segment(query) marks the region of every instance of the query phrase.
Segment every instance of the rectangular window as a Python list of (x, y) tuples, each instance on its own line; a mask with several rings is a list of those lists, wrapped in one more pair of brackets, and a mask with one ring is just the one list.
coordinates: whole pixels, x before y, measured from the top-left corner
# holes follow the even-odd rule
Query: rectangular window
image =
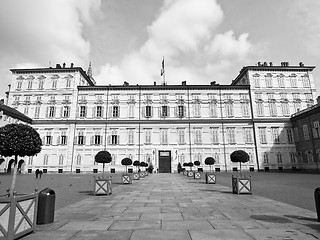
[(202, 144), (202, 129), (196, 129), (198, 128), (194, 129), (195, 136), (194, 140), (195, 144)]
[(299, 112), (301, 109), (301, 103), (299, 102), (294, 102), (294, 106), (295, 112)]
[(269, 88), (273, 87), (272, 86), (272, 77), (266, 77), (265, 79), (266, 83), (266, 87)]
[(309, 140), (309, 136), (308, 127), (307, 125), (303, 125), (303, 128), (304, 140)]
[(117, 145), (118, 143), (118, 135), (111, 135), (111, 144), (113, 145)]
[[(67, 143), (67, 136), (65, 135), (61, 135), (61, 145), (66, 145)], [(65, 134), (65, 133), (64, 132), (64, 134)]]
[(152, 133), (151, 129), (145, 129), (145, 144), (151, 144), (151, 133)]
[(260, 116), (264, 116), (264, 107), (263, 102), (257, 102), (257, 115)]
[(63, 106), (63, 116), (64, 118), (68, 118), (70, 113), (70, 107), (68, 106)]
[(293, 100), (302, 100), (300, 98), (300, 94), (298, 93), (294, 93), (292, 94), (293, 96)]
[(292, 152), (290, 152), (290, 157), (291, 163), (296, 163), (296, 153)]
[(82, 117), (86, 117), (86, 106), (80, 106), (80, 115), (78, 116)]
[(152, 106), (148, 105), (149, 106), (145, 106), (145, 117), (150, 118), (148, 117), (152, 117)]
[(178, 128), (178, 144), (185, 144), (185, 129), (183, 128)]
[(168, 117), (168, 106), (161, 106), (161, 117)]
[(29, 107), (27, 105), (24, 109), (24, 114), (27, 115), (28, 115), (29, 111)]
[(214, 144), (218, 144), (219, 142), (219, 128), (211, 128), (212, 138), (212, 143)]
[(264, 152), (263, 157), (265, 165), (266, 164), (270, 163), (269, 162), (269, 156), (267, 152)]
[(244, 117), (248, 117), (250, 115), (249, 112), (249, 105), (246, 101), (245, 103), (241, 103), (242, 113), (242, 114)]
[(256, 88), (260, 88), (260, 81), (259, 77), (254, 77), (254, 83)]
[(276, 117), (277, 115), (277, 106), (275, 102), (274, 101), (270, 101), (272, 102), (269, 102), (269, 108), (270, 116)]
[(303, 87), (308, 88), (310, 87), (310, 82), (308, 77), (307, 76), (303, 76), (305, 77), (302, 77)]
[(201, 107), (199, 103), (194, 103), (196, 104), (193, 104), (194, 117), (201, 117)]
[(267, 143), (266, 134), (266, 128), (264, 127), (259, 127), (259, 131), (260, 143)]
[(39, 118), (40, 114), (40, 106), (36, 106), (35, 109), (35, 115), (34, 116), (35, 118)]
[(291, 128), (287, 128), (286, 131), (287, 135), (288, 143), (294, 143), (293, 132)]
[(17, 84), (17, 90), (21, 90), (22, 85), (22, 81), (18, 81)]
[(46, 135), (46, 145), (51, 145), (52, 143), (52, 136), (50, 135), (48, 135), (49, 133)]
[(134, 129), (128, 129), (128, 144), (134, 144)]
[(102, 106), (96, 106), (96, 117), (100, 118), (101, 116), (102, 118)]
[(128, 116), (129, 118), (133, 118), (134, 116), (134, 104), (130, 103), (129, 105), (128, 103)]
[(284, 88), (285, 87), (284, 82), (284, 78), (285, 77), (281, 76), (279, 77), (278, 78), (278, 84), (280, 88)]
[(289, 104), (286, 102), (282, 102), (284, 103), (281, 103), (282, 114), (285, 116), (289, 116), (290, 114), (289, 108)]
[(211, 102), (213, 103), (209, 103), (209, 116), (213, 117), (217, 117), (217, 103), (215, 102)]
[(71, 86), (71, 79), (68, 78), (66, 81), (66, 88), (70, 88)]
[(77, 144), (80, 145), (84, 145), (84, 136), (83, 135), (79, 135), (78, 138)]
[(94, 138), (94, 144), (96, 145), (100, 145), (101, 143), (101, 139), (102, 141), (101, 135), (95, 135)]
[(57, 80), (53, 80), (52, 83), (52, 89), (56, 89), (57, 87)]
[(290, 83), (292, 88), (296, 88), (297, 86), (297, 82), (296, 77), (290, 77)]
[(315, 121), (313, 124), (313, 137), (315, 138), (319, 138), (320, 136), (319, 121)]
[(252, 129), (250, 128), (244, 128), (244, 137), (245, 143), (251, 143), (253, 142), (252, 135)]
[(49, 109), (49, 113), (48, 117), (51, 118), (55, 117), (55, 107), (54, 106), (50, 106)]
[(160, 129), (160, 144), (168, 144), (168, 129)]
[(31, 89), (32, 89), (32, 80), (29, 80), (28, 83), (28, 87), (26, 88)]
[(39, 89), (43, 89), (44, 81), (43, 80), (39, 80), (39, 84), (38, 87)]
[(279, 131), (279, 127), (272, 127), (271, 130), (272, 135), (272, 139), (274, 143), (280, 143)]
[(283, 153), (279, 152), (275, 155), (277, 156), (277, 161), (278, 163), (282, 163), (282, 154)]
[(235, 138), (235, 128), (228, 128), (230, 127), (226, 128), (227, 136), (227, 142), (231, 144), (232, 144), (236, 143)]
[(229, 117), (233, 117), (234, 115), (233, 107), (233, 103), (230, 101), (228, 101), (225, 105), (226, 112), (226, 116)]
[(60, 155), (59, 158), (59, 165), (63, 165), (64, 156), (62, 155)]
[(114, 118), (118, 118), (119, 116), (119, 106), (113, 106), (112, 117)]
[(178, 108), (178, 113), (177, 114), (179, 118), (183, 118), (184, 116), (184, 106), (183, 105), (179, 105)]

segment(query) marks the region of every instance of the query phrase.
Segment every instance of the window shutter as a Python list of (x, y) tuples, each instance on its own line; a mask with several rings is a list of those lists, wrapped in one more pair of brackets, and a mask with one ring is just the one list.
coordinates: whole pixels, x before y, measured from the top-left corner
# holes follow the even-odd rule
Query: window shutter
[(64, 117), (63, 116), (63, 112), (64, 106), (62, 106), (60, 110), (60, 118)]
[(46, 112), (46, 118), (48, 118), (49, 108), (47, 105)]
[(162, 117), (162, 106), (159, 106), (158, 109), (158, 116), (161, 117)]
[(117, 145), (119, 145), (120, 139), (120, 135), (117, 135)]
[(174, 112), (174, 116), (177, 117), (178, 115), (178, 106), (175, 106)]
[(170, 117), (170, 106), (167, 106), (167, 117)]
[(42, 139), (42, 145), (45, 145), (45, 136), (43, 136)]
[(151, 106), (151, 117), (153, 117), (153, 108), (155, 107)]
[(116, 116), (120, 118), (120, 106), (118, 106), (118, 116)]
[(97, 116), (96, 113), (95, 115), (97, 108), (95, 105), (92, 109), (92, 118), (98, 117)]
[(318, 136), (318, 134), (316, 128), (313, 128), (312, 130), (313, 134), (313, 138), (317, 138)]
[(91, 136), (90, 139), (90, 145), (93, 145), (94, 143), (94, 136)]
[(56, 144), (59, 145), (60, 143), (60, 135), (59, 137), (58, 135)]
[(68, 136), (66, 136), (65, 139), (65, 144), (68, 144)]
[(53, 116), (55, 119), (56, 113), (56, 107), (54, 105), (53, 110)]
[(78, 144), (77, 140), (78, 136), (74, 136), (74, 145), (78, 145)]
[(109, 146), (111, 143), (111, 136), (109, 136), (111, 135), (107, 136), (107, 142)]
[(83, 145), (86, 145), (86, 136), (84, 136), (83, 139)]
[[(183, 106), (184, 114), (183, 118), (184, 117), (188, 116), (186, 114), (187, 107)], [(190, 116), (189, 115), (189, 117), (190, 117)]]
[(113, 117), (112, 112), (113, 107), (111, 105), (109, 108), (109, 113), (108, 114), (109, 118), (112, 118)]

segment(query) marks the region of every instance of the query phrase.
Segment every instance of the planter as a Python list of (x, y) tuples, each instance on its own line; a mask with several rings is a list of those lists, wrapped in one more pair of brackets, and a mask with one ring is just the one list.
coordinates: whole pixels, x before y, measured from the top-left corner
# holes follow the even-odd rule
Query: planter
[(232, 175), (232, 189), (234, 194), (252, 194), (252, 188), (251, 181), (251, 177), (245, 177), (247, 176), (240, 177)]
[(216, 176), (212, 173), (206, 173), (206, 184), (216, 184)]
[(140, 174), (139, 172), (140, 178), (144, 178), (145, 177), (144, 172), (140, 172)]
[(194, 179), (201, 179), (201, 173), (199, 172), (194, 172)]
[(146, 171), (144, 171), (144, 175), (147, 176), (148, 176), (148, 172)]
[(10, 240), (19, 238), (31, 232), (35, 231), (37, 211), (37, 207), (38, 195), (36, 191), (34, 194), (16, 195), (8, 197), (4, 197), (0, 198), (0, 239)]
[(140, 178), (140, 174), (138, 173), (134, 173), (133, 176), (133, 180), (139, 180)]
[(122, 184), (132, 184), (132, 178), (130, 174), (122, 174)]
[(94, 180), (94, 195), (108, 195), (112, 194), (112, 178), (111, 176), (106, 179), (96, 178)]
[(194, 172), (192, 171), (188, 171), (188, 177), (193, 177), (194, 176)]

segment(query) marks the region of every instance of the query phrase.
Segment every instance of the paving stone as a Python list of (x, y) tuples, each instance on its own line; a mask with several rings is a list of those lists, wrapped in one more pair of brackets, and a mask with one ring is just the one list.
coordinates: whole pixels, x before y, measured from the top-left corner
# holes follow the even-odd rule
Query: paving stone
[(129, 240), (132, 234), (132, 231), (130, 230), (122, 231), (124, 230), (120, 231), (82, 231), (78, 232), (68, 240), (100, 240), (104, 239), (111, 240)]
[(109, 230), (126, 230), (149, 229), (160, 230), (161, 228), (161, 221), (152, 221), (150, 220), (146, 221), (142, 221), (138, 220), (140, 221), (115, 221), (112, 225)]
[(213, 240), (211, 239), (218, 240), (244, 240), (251, 240), (255, 239), (253, 238), (248, 234), (242, 230), (240, 229), (228, 229), (224, 230), (201, 230), (203, 231), (197, 230), (189, 230), (192, 240)]
[(43, 232), (38, 232), (32, 233), (22, 238), (24, 240), (58, 240), (68, 240), (74, 235), (78, 232), (76, 231), (41, 231)]
[(189, 234), (187, 230), (135, 230), (132, 235), (130, 239), (131, 240), (178, 240), (189, 240), (191, 239)]
[(199, 219), (196, 221), (192, 220), (174, 221), (170, 221), (166, 220), (162, 221), (162, 229), (164, 230), (183, 229), (187, 230), (194, 229), (212, 229), (213, 227), (207, 220)]
[(106, 230), (110, 227), (113, 222), (114, 221), (72, 221), (70, 222), (58, 229), (57, 229), (58, 231), (71, 230), (84, 230), (82, 231), (89, 230)]
[(142, 213), (141, 218), (139, 219), (144, 220), (183, 220), (181, 213), (151, 213), (153, 214), (147, 213)]
[(312, 240), (319, 239), (320, 235), (319, 233), (318, 236), (317, 236), (306, 234), (297, 230), (284, 228), (271, 228), (267, 229), (245, 229), (246, 232), (254, 238), (261, 240), (270, 240), (268, 239), (277, 240), (282, 240), (286, 239), (291, 240)]

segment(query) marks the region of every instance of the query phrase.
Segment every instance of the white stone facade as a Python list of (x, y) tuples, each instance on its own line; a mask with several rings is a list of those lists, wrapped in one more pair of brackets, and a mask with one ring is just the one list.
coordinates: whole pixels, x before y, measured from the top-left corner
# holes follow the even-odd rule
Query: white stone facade
[(298, 66), (294, 67), (282, 66), (251, 66), (243, 69), (231, 85), (219, 85), (215, 84), (201, 85), (141, 85), (96, 86), (90, 77), (79, 67), (64, 68), (12, 69), (12, 85), (9, 97), (9, 105), (15, 108), (33, 119), (32, 125), (40, 134), (43, 140), (43, 150), (34, 158), (25, 158), (26, 168), (33, 171), (38, 168), (45, 169), (49, 172), (100, 172), (103, 166), (95, 164), (94, 157), (98, 151), (106, 149), (112, 154), (113, 160), (106, 170), (124, 171), (125, 167), (121, 165), (121, 160), (126, 157), (136, 160), (152, 163), (155, 168), (159, 168), (159, 151), (169, 151), (171, 156), (171, 172), (176, 171), (178, 163), (200, 160), (202, 169), (209, 169), (204, 163), (205, 158), (211, 156), (217, 160), (213, 168), (221, 171), (230, 170), (239, 166), (230, 162), (230, 155), (234, 150), (242, 149), (249, 153), (250, 161), (244, 165), (243, 169), (284, 168), (291, 168), (295, 149), (290, 122), (291, 114), (310, 105), (315, 97), (315, 90), (312, 74), (313, 67)]

